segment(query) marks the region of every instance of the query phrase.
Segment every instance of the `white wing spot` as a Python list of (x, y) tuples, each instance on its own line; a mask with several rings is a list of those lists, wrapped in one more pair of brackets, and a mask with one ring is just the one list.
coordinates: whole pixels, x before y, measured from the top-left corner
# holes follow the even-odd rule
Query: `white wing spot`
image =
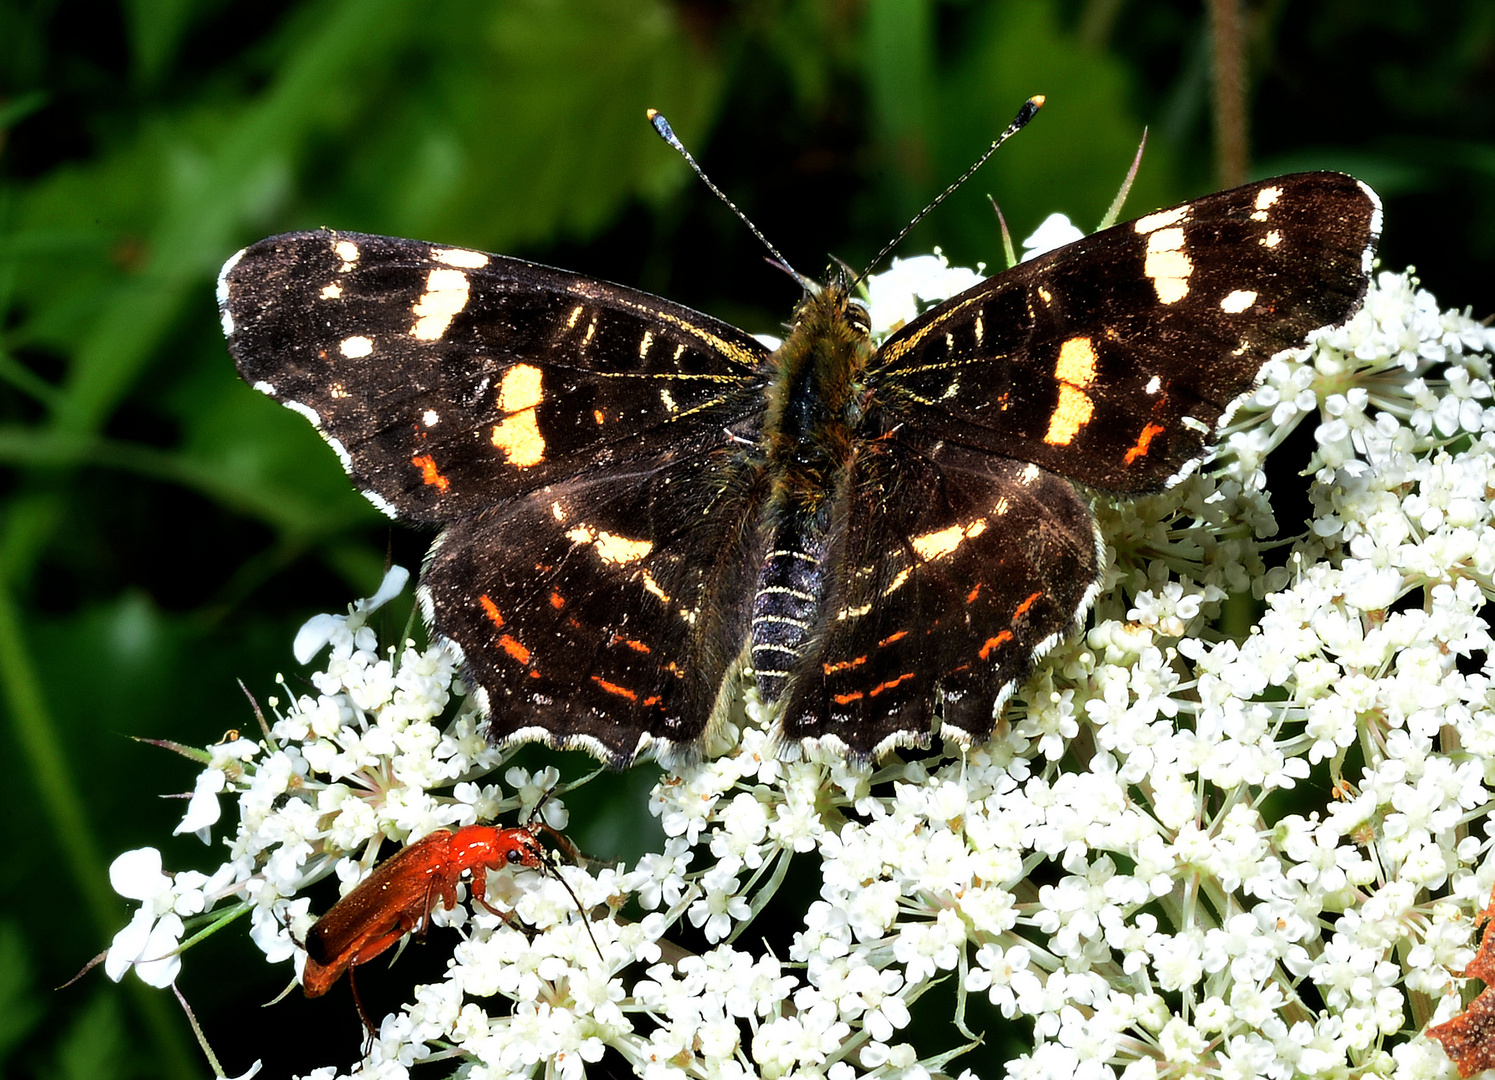
[(898, 573), (882, 594), (885, 597), (890, 595), (903, 585), (909, 577), (912, 570), (908, 567), (904, 567)]
[(1192, 271), (1192, 262), (1183, 250), (1185, 241), (1183, 230), (1177, 227), (1159, 229), (1149, 234), (1145, 258), (1144, 272), (1153, 282), (1159, 301), (1164, 304), (1175, 303), (1188, 294), (1188, 281)]
[(449, 266), (471, 269), (476, 269), (484, 267), (488, 264), (489, 258), (486, 254), (466, 249), (443, 249), (437, 248), (432, 250), (432, 255), (435, 260)]
[[(670, 603), (671, 597), (658, 584), (646, 569), (641, 575), (641, 581), (646, 591), (655, 596), (663, 602)], [(693, 621), (693, 613), (689, 614), (682, 612), (682, 616), (686, 617), (687, 621)]]
[[(909, 541), (917, 556), (926, 561), (942, 558), (955, 552), (966, 539), (974, 539), (986, 530), (988, 524), (986, 518), (979, 518), (967, 525), (954, 524), (944, 529), (914, 537)], [(900, 578), (888, 591), (902, 583)]]
[(1281, 188), (1274, 186), (1270, 186), (1262, 189), (1258, 192), (1254, 203), (1255, 211), (1250, 215), (1252, 221), (1266, 221), (1268, 216), (1267, 212), (1277, 201), (1281, 193)]
[(465, 308), (469, 294), (469, 282), (466, 274), (457, 269), (434, 269), (429, 272), (425, 291), (412, 308), (415, 321), (410, 332), (413, 337), (425, 341), (440, 340), (457, 314)]
[(1264, 238), (1261, 239), (1260, 244), (1268, 248), (1274, 248), (1281, 242), (1281, 234), (1276, 230), (1269, 230)]
[(1041, 470), (1036, 464), (1028, 463), (1020, 474), (1019, 477), (1020, 482), (1025, 485), (1030, 485), (1039, 478)]
[(1161, 382), (1160, 377), (1154, 375), (1146, 385), (1145, 392), (1150, 395), (1157, 394), (1161, 387)]
[(351, 336), (341, 342), (339, 348), (341, 353), (345, 358), (354, 359), (370, 355), (373, 350), (373, 342), (366, 336)]
[(360, 256), (360, 251), (357, 245), (350, 241), (342, 240), (333, 244), (334, 253), (344, 262), (340, 271), (345, 272), (350, 271)]
[(335, 282), (326, 286), (321, 290), (320, 297), (327, 300), (339, 299), (342, 294), (342, 289), (339, 283)]
[(491, 444), (504, 453), (508, 463), (525, 469), (544, 460), (545, 442), (539, 429), (535, 409), (544, 398), (543, 371), (531, 365), (515, 364), (505, 372), (500, 385), (498, 407), (505, 415), (503, 420), (492, 428), (490, 439)]
[(599, 559), (610, 565), (625, 565), (642, 559), (652, 551), (653, 543), (646, 540), (635, 540), (596, 529), (584, 523), (580, 523), (564, 535), (577, 545), (589, 544), (593, 546)]
[(1234, 290), (1220, 301), (1220, 308), (1228, 313), (1234, 314), (1242, 312), (1249, 308), (1255, 303), (1258, 294), (1254, 291), (1246, 290)]
[(440, 418), (438, 413), (432, 409), (427, 409), (423, 414), (423, 422), (426, 427), (433, 427), (438, 423)]
[(1059, 385), (1059, 397), (1051, 414), (1044, 441), (1051, 445), (1069, 445), (1081, 429), (1093, 419), (1094, 401), (1086, 391), (1096, 378), (1097, 355), (1090, 338), (1076, 335), (1062, 343), (1053, 373)]
[(1189, 209), (1187, 205), (1182, 205), (1171, 209), (1162, 211), (1137, 219), (1133, 224), (1134, 231), (1140, 234), (1150, 233), (1167, 226), (1175, 225), (1187, 219), (1189, 214)]

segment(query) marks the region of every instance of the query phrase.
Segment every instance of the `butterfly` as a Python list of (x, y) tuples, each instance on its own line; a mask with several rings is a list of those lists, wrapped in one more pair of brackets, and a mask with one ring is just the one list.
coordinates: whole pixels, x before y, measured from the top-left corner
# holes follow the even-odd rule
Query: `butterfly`
[(1319, 171), (1269, 179), (1145, 215), (1011, 268), (932, 308), (878, 343), (844, 274), (806, 291), (777, 350), (727, 323), (640, 291), (508, 257), (413, 240), (322, 230), (269, 237), (232, 256), (220, 274), (218, 300), (229, 349), (244, 380), (312, 421), (361, 491), (391, 518), (439, 528), (418, 591), (427, 624), (455, 648), (495, 743), (535, 740), (588, 750), (618, 768), (647, 753), (669, 759), (696, 752), (750, 672), (783, 737), (869, 759), (900, 746), (927, 746), (936, 730), (965, 743), (981, 740), (1037, 660), (1080, 624), (1097, 594), (1105, 553), (1089, 502), (1094, 492), (1125, 496), (1164, 490), (1195, 469), (1269, 357), (1354, 314), (1365, 296), (1381, 217), (1375, 193), (1351, 177)]

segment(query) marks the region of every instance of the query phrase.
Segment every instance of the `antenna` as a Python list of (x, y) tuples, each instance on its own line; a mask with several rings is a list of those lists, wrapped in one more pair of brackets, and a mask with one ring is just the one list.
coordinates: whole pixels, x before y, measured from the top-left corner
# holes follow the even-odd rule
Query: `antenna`
[(739, 218), (772, 255), (775, 262), (783, 268), (808, 292), (817, 292), (816, 284), (792, 268), (787, 261), (754, 224), (710, 179), (675, 134), (665, 117), (655, 109), (651, 108), (645, 111), (649, 121), (659, 136), (681, 155), (709, 190)]
[(913, 228), (971, 177), (988, 159), (1002, 143), (1022, 129), (1034, 116), (1045, 101), (1044, 95), (1034, 95), (1027, 100), (1004, 131), (970, 167), (922, 210), (878, 253), (867, 267), (851, 284), (850, 288), (855, 289), (872, 271), (908, 234)]

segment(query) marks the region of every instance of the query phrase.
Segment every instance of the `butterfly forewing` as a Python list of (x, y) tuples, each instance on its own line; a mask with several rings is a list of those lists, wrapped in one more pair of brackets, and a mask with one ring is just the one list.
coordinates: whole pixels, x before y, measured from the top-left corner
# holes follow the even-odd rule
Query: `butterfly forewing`
[(446, 522), (597, 464), (623, 463), (644, 454), (675, 425), (712, 413), (719, 429), (757, 406), (752, 386), (768, 350), (742, 331), (647, 294), (514, 259), (420, 242), (325, 230), (272, 237), (248, 248), (223, 268), (219, 300), (230, 349), (246, 381), (309, 417), (340, 454), (351, 476), (376, 504), (413, 521)]
[(1314, 173), (1278, 178), (1198, 199), (1089, 236), (990, 279), (930, 311), (885, 341), (870, 380), (905, 420), (953, 442), (1035, 463), (1094, 487), (1125, 494), (1161, 489), (1204, 455), (1228, 406), (1255, 383), (1266, 358), (1300, 344), (1313, 328), (1340, 323), (1358, 308), (1367, 286), (1370, 252), (1379, 218), (1378, 204), (1362, 183), (1338, 174)]

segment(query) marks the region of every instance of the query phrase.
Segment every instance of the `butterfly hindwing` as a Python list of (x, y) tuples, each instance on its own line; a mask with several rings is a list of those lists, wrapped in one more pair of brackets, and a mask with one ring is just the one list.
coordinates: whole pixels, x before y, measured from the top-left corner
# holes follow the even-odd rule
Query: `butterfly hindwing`
[(229, 347), (245, 380), (308, 417), (338, 452), (353, 479), (376, 504), (404, 519), (442, 523), (592, 466), (625, 462), (675, 438), (674, 427), (716, 413), (718, 428), (757, 406), (749, 387), (768, 353), (763, 344), (728, 325), (640, 292), (510, 258), (415, 241), (323, 230), (272, 237), (247, 248), (226, 265), (220, 279), (220, 305)]
[(783, 715), (786, 736), (827, 741), (865, 759), (896, 745), (927, 743), (936, 707), (953, 735), (983, 739), (993, 727), (994, 711), (1042, 654), (1088, 610), (1104, 557), (1087, 503), (1067, 481), (1031, 464), (947, 445), (924, 452), (891, 438), (860, 462), (853, 484), (862, 496), (854, 500), (830, 562), (834, 577), (821, 628), (796, 670)]
[(582, 746), (619, 767), (647, 749), (658, 754), (697, 742), (716, 711), (716, 700), (745, 636), (753, 572), (762, 548), (755, 522), (763, 493), (761, 478), (752, 469), (732, 469), (702, 434), (696, 446), (686, 439), (649, 461), (622, 467), (601, 466), (461, 519), (446, 530), (430, 554), (420, 590), (428, 621), (460, 646), (496, 741), (541, 737), (557, 746)]
[(1337, 173), (1310, 173), (1279, 178), (1208, 196), (1100, 232), (995, 276), (926, 313), (885, 341), (868, 379), (910, 423), (954, 442), (1031, 462), (1096, 488), (1127, 494), (1162, 489), (1203, 456), (1230, 404), (1254, 385), (1267, 358), (1299, 344), (1312, 329), (1341, 322), (1358, 307), (1367, 286), (1370, 250), (1379, 224), (1378, 204), (1362, 183)]

